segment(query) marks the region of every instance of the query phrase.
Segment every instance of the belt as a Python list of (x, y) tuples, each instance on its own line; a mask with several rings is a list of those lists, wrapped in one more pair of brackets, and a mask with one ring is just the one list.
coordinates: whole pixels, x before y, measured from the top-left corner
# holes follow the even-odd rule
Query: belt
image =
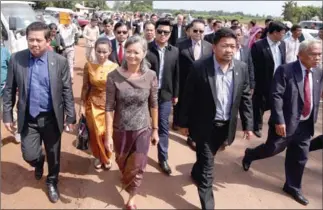
[(229, 124), (229, 120), (225, 121), (219, 120), (214, 120), (213, 123), (213, 125), (217, 127), (221, 127), (225, 126)]
[(70, 45), (64, 47), (66, 48), (69, 48), (74, 46), (74, 44)]

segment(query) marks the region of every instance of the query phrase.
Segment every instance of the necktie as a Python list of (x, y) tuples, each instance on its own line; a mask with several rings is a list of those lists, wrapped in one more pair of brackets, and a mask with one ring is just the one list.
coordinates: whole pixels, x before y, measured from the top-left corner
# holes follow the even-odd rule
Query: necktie
[(29, 112), (32, 117), (35, 118), (39, 115), (40, 112), (39, 107), (39, 96), (38, 89), (40, 89), (36, 87), (38, 87), (38, 83), (39, 73), (37, 67), (37, 59), (34, 59), (34, 63), (31, 69), (30, 87), (29, 100)]
[(304, 105), (302, 113), (303, 117), (305, 117), (305, 118), (310, 114), (311, 104), (311, 94), (310, 87), (309, 76), (310, 70), (306, 70), (306, 73), (304, 81)]
[(201, 51), (201, 47), (199, 42), (196, 42), (194, 48), (194, 56), (195, 60), (198, 60), (200, 57)]
[(118, 55), (119, 63), (122, 63), (123, 55), (123, 47), (122, 43), (119, 43), (119, 51)]

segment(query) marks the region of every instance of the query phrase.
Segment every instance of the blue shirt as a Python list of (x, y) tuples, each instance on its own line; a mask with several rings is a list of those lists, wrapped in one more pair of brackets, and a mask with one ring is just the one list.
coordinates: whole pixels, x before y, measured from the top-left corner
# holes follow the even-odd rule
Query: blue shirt
[(217, 120), (226, 121), (230, 119), (232, 102), (233, 100), (233, 92), (234, 88), (233, 77), (233, 67), (234, 69), (233, 61), (230, 65), (227, 71), (223, 73), (223, 71), (218, 63), (214, 57), (214, 66), (216, 78), (216, 92), (217, 90), (216, 96), (217, 94), (216, 103), (216, 113), (215, 120)]
[(6, 82), (7, 77), (8, 67), (10, 57), (10, 53), (9, 53), (8, 49), (3, 46), (1, 46), (1, 75), (0, 92), (0, 96), (4, 95), (3, 94), (3, 90)]
[(47, 52), (39, 58), (34, 58), (30, 53), (29, 64), (29, 82), (30, 80), (29, 87), (29, 105), (38, 106), (34, 108), (37, 108), (39, 112), (48, 112), (52, 110), (52, 99), (50, 91), (49, 69), (48, 68), (48, 56)]

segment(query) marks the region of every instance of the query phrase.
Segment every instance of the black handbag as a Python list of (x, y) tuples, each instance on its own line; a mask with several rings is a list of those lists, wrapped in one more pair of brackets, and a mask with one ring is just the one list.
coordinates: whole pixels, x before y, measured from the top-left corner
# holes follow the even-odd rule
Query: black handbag
[(86, 123), (86, 119), (84, 115), (82, 115), (79, 120), (78, 127), (78, 133), (77, 138), (78, 140), (77, 145), (77, 149), (82, 150), (86, 150), (88, 149), (89, 139), (89, 134), (88, 129)]

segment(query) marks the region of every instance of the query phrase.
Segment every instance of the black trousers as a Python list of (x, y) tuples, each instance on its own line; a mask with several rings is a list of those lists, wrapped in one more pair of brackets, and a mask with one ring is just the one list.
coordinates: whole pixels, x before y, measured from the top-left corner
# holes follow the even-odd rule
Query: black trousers
[(287, 148), (285, 160), (285, 178), (286, 176), (285, 186), (295, 191), (299, 191), (301, 188), (301, 182), (305, 165), (308, 159), (309, 148), (310, 146), (311, 130), (313, 122), (311, 118), (303, 122), (300, 122), (294, 134), (286, 138), (277, 135), (274, 127), (269, 125), (268, 136), (266, 143), (260, 145), (252, 150), (246, 154), (246, 160), (253, 161), (266, 158), (271, 157), (283, 151)]
[(201, 204), (202, 209), (214, 209), (213, 183), (214, 175), (213, 176), (214, 164), (214, 157), (220, 147), (227, 138), (228, 134), (229, 122), (224, 122), (222, 123), (216, 123), (213, 128), (211, 134), (208, 139), (200, 140), (196, 140), (196, 161), (193, 166), (191, 174), (192, 178), (196, 181), (198, 188), (198, 192)]
[(57, 184), (60, 167), (60, 161), (61, 139), (61, 133), (58, 128), (57, 121), (53, 112), (48, 112), (44, 113), (40, 113), (35, 119), (27, 114), (26, 121), (23, 129), (21, 133), (21, 145), (22, 153), (24, 160), (28, 163), (33, 167), (41, 167), (42, 162), (41, 161), (44, 155), (42, 152), (42, 143), (43, 141), (46, 153), (46, 157), (48, 164), (48, 174), (46, 182), (48, 184)]
[(266, 100), (264, 96), (258, 93), (255, 93), (252, 98), (253, 106), (254, 125), (254, 131), (262, 130), (263, 124), (263, 116), (265, 111), (269, 110), (266, 104), (267, 104)]
[(310, 151), (315, 151), (321, 149), (323, 149), (323, 135), (320, 135), (311, 140), (310, 145), (309, 151), (312, 152)]

